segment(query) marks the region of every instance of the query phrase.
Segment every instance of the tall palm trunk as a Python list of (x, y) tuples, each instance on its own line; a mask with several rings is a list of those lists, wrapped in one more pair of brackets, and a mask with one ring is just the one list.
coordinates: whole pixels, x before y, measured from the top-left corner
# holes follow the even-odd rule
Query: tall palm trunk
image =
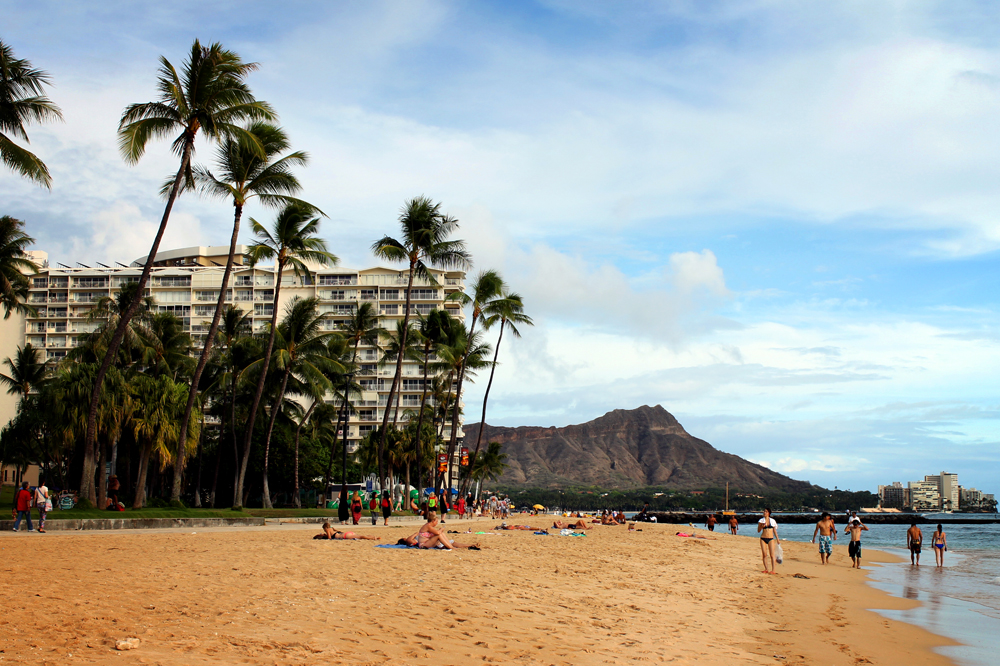
[(99, 451), (97, 466), (98, 478), (98, 485), (96, 489), (97, 499), (97, 507), (101, 509), (105, 508), (107, 489), (106, 459), (107, 447), (106, 443), (102, 443), (98, 445)]
[(212, 484), (209, 499), (210, 508), (215, 508), (218, 485), (219, 471), (221, 466), (221, 462), (223, 443), (223, 439), (225, 428), (223, 428), (218, 441), (217, 452), (214, 469)]
[[(181, 441), (186, 441), (190, 419), (197, 396), (201, 376), (207, 364), (225, 305), (227, 288), (233, 266), (243, 207), (241, 203), (234, 203), (235, 208), (233, 229), (227, 262), (224, 270), (220, 291), (211, 325), (200, 357), (191, 381), (191, 385), (184, 415), (178, 431), (181, 435)], [(180, 446), (175, 460), (173, 484), (171, 494), (171, 502), (179, 502), (185, 461), (184, 449)]]
[(453, 411), (452, 416), (452, 427), (447, 451), (448, 457), (448, 475), (449, 493), (452, 486), (453, 463), (452, 462), (457, 441), (458, 419), (464, 379), (466, 368), (466, 364), (473, 342), (473, 336), (478, 317), (474, 311), (469, 330), (467, 345), (458, 373), (458, 381), (455, 400), (452, 407)]
[(141, 445), (137, 480), (134, 495), (133, 509), (139, 509), (143, 507), (146, 497), (146, 483), (152, 444)]
[(298, 425), (296, 429), (295, 437), (294, 460), (294, 479), (293, 502), (295, 508), (301, 508), (301, 503), (299, 494), (300, 490), (299, 467), (300, 436), (302, 428), (309, 418), (314, 409), (320, 400), (314, 400)]
[(262, 479), (263, 479), (264, 507), (268, 509), (273, 508), (270, 498), (269, 492), (268, 477), (269, 453), (271, 438), (275, 422), (280, 411), (291, 370), (290, 362), (282, 377), (282, 382), (276, 399), (272, 408), (267, 430), (265, 437), (265, 448), (263, 474)]
[(199, 437), (197, 454), (198, 460), (198, 472), (196, 480), (195, 487), (193, 506), (200, 509), (202, 505), (201, 498), (202, 476), (203, 471), (204, 461), (203, 441), (205, 429), (205, 422), (204, 411), (202, 411), (202, 419), (201, 428), (199, 432)]
[[(261, 374), (257, 384), (254, 398), (246, 424), (243, 453), (239, 471), (235, 496), (241, 501), (232, 508), (242, 509), (243, 504), (243, 489), (256, 417), (262, 397), (271, 355), (273, 351), (278, 314), (278, 306), (284, 262), (278, 259), (276, 266), (275, 288), (269, 339), (263, 359)], [(267, 496), (265, 487), (265, 497), (269, 503)]]
[(392, 402), (397, 390), (397, 386), (401, 380), (403, 354), (406, 344), (410, 311), (412, 287), (416, 265), (416, 260), (411, 258), (408, 276), (402, 334), (400, 338), (395, 372), (383, 417), (378, 452), (378, 463), (380, 479), (385, 479), (385, 462), (384, 457), (389, 413)]
[[(421, 496), (423, 487), (422, 482), (422, 459), (421, 455), (422, 451), (421, 443), (422, 439), (422, 427), (427, 394), (427, 387), (428, 367), (430, 348), (430, 340), (425, 341), (424, 352), (424, 360), (422, 372), (423, 377), (421, 401), (419, 410), (416, 444), (416, 452), (417, 472), (416, 476), (418, 491), (418, 498)], [(409, 501), (409, 497), (407, 497), (407, 502)]]
[[(330, 449), (330, 455), (325, 477), (324, 492), (324, 496), (330, 484), (332, 475), (333, 458), (335, 454), (338, 441), (340, 425), (340, 412), (338, 412), (337, 419), (337, 425)], [(360, 343), (360, 337), (356, 337), (352, 355), (351, 369), (356, 368), (358, 350)], [(348, 397), (350, 386), (348, 382), (345, 386), (341, 410), (346, 410), (348, 405)], [(348, 426), (345, 425), (345, 429), (344, 438), (346, 447), (347, 434), (346, 430)], [(378, 380), (376, 373), (376, 383)]]
[(103, 382), (108, 370), (120, 347), (128, 324), (135, 314), (140, 304), (161, 241), (168, 223), (170, 214), (178, 193), (181, 182), (190, 163), (195, 135), (198, 128), (194, 127), (186, 131), (180, 167), (177, 172), (155, 237), (140, 277), (135, 298), (127, 310), (120, 318), (107, 350), (96, 375), (89, 408), (79, 495), (92, 503), (96, 502), (95, 481), (95, 447), (97, 432), (97, 415)]
[[(506, 322), (505, 318), (500, 320), (500, 330), (491, 367), (490, 375), (484, 397), (479, 431), (477, 435), (477, 440), (474, 452), (472, 456), (469, 460), (470, 471), (478, 456), (480, 450), (482, 435), (486, 420), (487, 403), (494, 376), (500, 346)], [(468, 487), (471, 480), (471, 476), (467, 477), (462, 490), (463, 494)]]

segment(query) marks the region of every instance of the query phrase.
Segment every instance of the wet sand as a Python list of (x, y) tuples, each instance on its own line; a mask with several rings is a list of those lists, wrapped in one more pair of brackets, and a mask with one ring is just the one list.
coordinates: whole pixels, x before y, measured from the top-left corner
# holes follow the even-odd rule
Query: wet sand
[[(0, 664), (430, 664), (796, 664), (807, 665), (904, 664), (915, 666), (952, 663), (930, 649), (950, 642), (913, 626), (883, 618), (868, 608), (905, 609), (916, 602), (893, 598), (864, 584), (865, 574), (851, 569), (844, 546), (835, 547), (834, 564), (821, 567), (813, 545), (783, 542), (786, 558), (777, 575), (763, 575), (756, 537), (703, 532), (711, 541), (675, 537), (682, 526), (643, 524), (641, 532), (628, 533), (624, 527), (596, 527), (585, 537), (536, 536), (529, 532), (452, 536), (481, 543), (484, 551), (434, 552), (375, 548), (371, 541), (312, 541), (318, 526), (300, 525), (184, 531), (158, 530), (0, 535), (0, 589), (6, 602), (0, 617)], [(358, 527), (357, 531), (391, 542), (416, 530), (411, 524), (397, 527)], [(449, 521), (445, 529), (489, 529), (499, 521)], [(118, 652), (116, 641), (138, 637), (137, 648)], [(511, 520), (546, 527), (550, 524), (538, 517)], [(868, 550), (867, 561), (890, 558)]]

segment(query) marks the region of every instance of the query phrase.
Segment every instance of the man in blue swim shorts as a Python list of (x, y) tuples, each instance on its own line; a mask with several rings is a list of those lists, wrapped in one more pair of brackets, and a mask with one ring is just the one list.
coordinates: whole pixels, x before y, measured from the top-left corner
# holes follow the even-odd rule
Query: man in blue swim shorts
[(812, 542), (816, 542), (817, 534), (819, 537), (819, 551), (822, 564), (827, 564), (832, 553), (832, 541), (837, 538), (837, 533), (834, 521), (830, 513), (824, 512), (814, 531)]

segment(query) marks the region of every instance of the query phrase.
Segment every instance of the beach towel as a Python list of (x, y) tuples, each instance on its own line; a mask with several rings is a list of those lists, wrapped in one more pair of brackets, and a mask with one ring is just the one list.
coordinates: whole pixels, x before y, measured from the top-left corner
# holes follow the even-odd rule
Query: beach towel
[(411, 546), (396, 544), (379, 544), (375, 546), (376, 548), (395, 549), (412, 549), (416, 550), (419, 549), (415, 546)]

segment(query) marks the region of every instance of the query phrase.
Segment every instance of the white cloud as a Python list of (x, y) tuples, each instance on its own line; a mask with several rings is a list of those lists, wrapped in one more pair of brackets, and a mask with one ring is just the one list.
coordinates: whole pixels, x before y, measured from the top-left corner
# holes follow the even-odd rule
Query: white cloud
[[(120, 202), (94, 213), (90, 226), (92, 233), (85, 239), (75, 239), (72, 254), (78, 257), (86, 257), (88, 261), (121, 262), (127, 264), (140, 257), (147, 255), (160, 221), (145, 218), (137, 206)], [(176, 212), (172, 214), (160, 245), (163, 250), (201, 245), (200, 221), (188, 213)]]

